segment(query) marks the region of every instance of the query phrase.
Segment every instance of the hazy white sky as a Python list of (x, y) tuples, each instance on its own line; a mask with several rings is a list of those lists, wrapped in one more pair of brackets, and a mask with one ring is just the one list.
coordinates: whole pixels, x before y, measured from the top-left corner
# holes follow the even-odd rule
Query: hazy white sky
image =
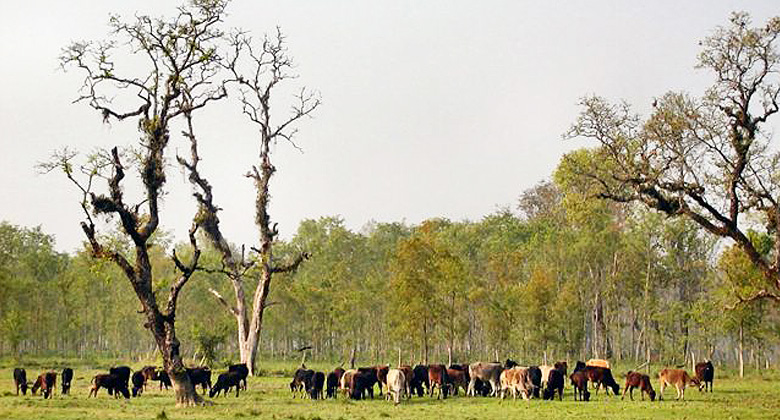
[[(302, 125), (298, 140), (304, 154), (280, 143), (274, 156), (278, 171), (272, 183), (272, 218), (278, 222), (282, 236), (289, 239), (302, 219), (339, 214), (356, 230), (370, 220), (418, 222), (431, 217), (477, 220), (503, 206), (514, 206), (520, 193), (550, 175), (564, 152), (583, 145), (560, 138), (576, 117), (579, 97), (595, 93), (615, 100), (623, 98), (645, 113), (653, 98), (673, 89), (699, 94), (712, 78), (704, 71), (694, 69), (699, 40), (727, 21), (730, 11), (748, 10), (757, 24), (780, 12), (776, 1), (570, 1), (281, 1), (233, 0), (226, 23), (247, 29), (258, 35), (281, 26), (297, 64), (301, 83), (320, 91), (324, 102), (314, 118)], [(34, 164), (47, 158), (52, 150), (68, 145), (85, 150), (128, 143), (135, 139), (134, 123), (103, 125), (97, 113), (83, 105), (71, 105), (80, 83), (78, 73), (58, 71), (57, 55), (70, 40), (97, 39), (106, 34), (108, 13), (168, 15), (179, 2), (163, 0), (128, 0), (117, 2), (90, 0), (0, 0), (0, 139), (2, 146), (0, 219), (24, 226), (41, 225), (47, 233), (55, 234), (59, 249), (72, 252), (82, 241), (76, 191), (61, 175), (36, 175)], [(255, 243), (252, 184), (243, 176), (257, 152), (250, 127), (234, 116), (236, 109), (225, 105), (213, 109), (198, 125), (203, 151), (203, 171), (214, 185), (224, 231), (232, 242)], [(163, 226), (183, 238), (194, 209), (183, 174), (173, 172), (164, 205)], [(177, 139), (173, 150), (186, 151), (186, 143)]]

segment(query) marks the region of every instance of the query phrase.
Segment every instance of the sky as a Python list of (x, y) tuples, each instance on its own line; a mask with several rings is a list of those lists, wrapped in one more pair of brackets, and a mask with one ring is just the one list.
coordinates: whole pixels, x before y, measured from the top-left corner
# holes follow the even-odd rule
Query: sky
[[(321, 93), (322, 105), (311, 119), (300, 124), (296, 142), (301, 151), (281, 142), (272, 151), (277, 172), (271, 182), (271, 219), (278, 222), (282, 239), (293, 236), (301, 220), (340, 215), (350, 229), (358, 230), (370, 221), (418, 223), (432, 217), (475, 221), (502, 208), (515, 208), (521, 192), (550, 177), (564, 153), (588, 144), (561, 138), (577, 117), (579, 98), (594, 94), (631, 103), (636, 111), (646, 115), (654, 98), (673, 90), (700, 95), (713, 78), (707, 71), (695, 68), (699, 41), (727, 22), (731, 11), (747, 10), (758, 25), (780, 12), (775, 1), (426, 1), (308, 1), (232, 0), (225, 25), (242, 28), (259, 37), (279, 26), (284, 33), (299, 76), (288, 88), (309, 87)], [(64, 146), (83, 151), (132, 144), (138, 137), (134, 122), (103, 124), (100, 116), (85, 104), (73, 104), (81, 81), (78, 72), (61, 70), (57, 61), (63, 47), (73, 41), (102, 39), (107, 33), (109, 13), (131, 18), (134, 14), (171, 15), (180, 2), (164, 0), (125, 0), (119, 3), (95, 0), (0, 0), (0, 192), (0, 220), (27, 227), (38, 226), (56, 238), (58, 251), (73, 252), (83, 243), (77, 190), (60, 174), (39, 175), (34, 166)], [(254, 190), (250, 180), (243, 176), (257, 159), (257, 139), (252, 126), (240, 118), (237, 107), (221, 103), (195, 122), (201, 145), (201, 172), (212, 182), (225, 236), (236, 244), (256, 244), (258, 235), (253, 223)], [(172, 166), (163, 205), (162, 226), (180, 240), (185, 239), (195, 206), (183, 173)], [(189, 147), (182, 138), (172, 140), (170, 156)], [(282, 97), (277, 108), (281, 117), (287, 112)]]

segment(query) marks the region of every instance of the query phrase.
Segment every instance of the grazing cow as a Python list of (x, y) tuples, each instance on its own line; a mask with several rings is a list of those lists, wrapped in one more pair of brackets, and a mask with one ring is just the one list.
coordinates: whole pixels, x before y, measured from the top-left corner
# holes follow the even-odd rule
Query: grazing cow
[(339, 385), (339, 379), (337, 373), (331, 371), (326, 377), (326, 383), (325, 394), (326, 398), (336, 398)]
[(229, 365), (228, 372), (234, 372), (238, 373), (241, 378), (242, 382), (242, 389), (245, 390), (247, 389), (247, 379), (249, 371), (246, 363), (239, 364)]
[(314, 400), (323, 398), (323, 390), (325, 382), (325, 374), (322, 372), (315, 372), (313, 376), (312, 385), (309, 391), (310, 398)]
[(162, 390), (163, 386), (164, 386), (166, 390), (170, 388), (172, 385), (170, 377), (167, 372), (163, 368), (156, 373), (156, 380), (160, 382), (159, 389)]
[(357, 369), (349, 369), (344, 372), (340, 379), (340, 388), (347, 398), (349, 395), (349, 391), (351, 379), (354, 374), (357, 373)]
[(700, 393), (702, 390), (712, 392), (713, 381), (714, 377), (714, 367), (710, 360), (705, 362), (697, 363), (695, 367), (696, 374), (696, 378), (700, 381), (699, 389)]
[(450, 381), (448, 375), (446, 367), (444, 365), (436, 364), (428, 365), (429, 385), (430, 383), (429, 394), (432, 398), (436, 389), (439, 391), (437, 399), (446, 399), (449, 391), (449, 385)]
[(575, 401), (579, 400), (584, 401), (589, 401), (590, 395), (587, 388), (588, 377), (586, 373), (582, 371), (577, 371), (576, 368), (574, 373), (570, 375), (570, 379), (574, 390), (574, 397)]
[(126, 399), (130, 399), (130, 394), (122, 378), (114, 374), (98, 374), (93, 379), (91, 383), (92, 385), (88, 397), (97, 396), (97, 392), (101, 387), (106, 389), (109, 395), (114, 395), (115, 398), (118, 398), (120, 394)]
[(644, 394), (647, 393), (651, 401), (655, 401), (656, 394), (652, 387), (649, 376), (636, 372), (629, 371), (626, 376), (626, 381), (624, 390), (621, 399), (624, 399), (626, 392), (628, 392), (631, 400), (633, 401), (633, 392), (634, 388), (640, 388), (640, 395), (643, 401), (644, 399)]
[(362, 374), (362, 383), (364, 394), (366, 391), (372, 400), (374, 397), (374, 385), (379, 382), (377, 375), (377, 370), (373, 367), (362, 367), (357, 369), (358, 373)]
[(395, 405), (399, 404), (401, 399), (407, 390), (407, 381), (404, 372), (399, 369), (388, 369), (386, 380), (387, 389), (386, 396), (386, 400), (393, 399)]
[(357, 370), (349, 377), (349, 392), (350, 398), (357, 400), (364, 399), (367, 391), (373, 400), (373, 386), (376, 381), (375, 375), (372, 376), (368, 371), (363, 371)]
[(22, 391), (22, 395), (26, 395), (28, 385), (27, 381), (26, 372), (24, 368), (15, 368), (13, 374), (15, 384), (16, 388), (16, 394), (18, 397), (20, 389)]
[(684, 399), (684, 393), (685, 389), (688, 384), (699, 386), (700, 382), (696, 377), (690, 377), (686, 371), (682, 369), (667, 369), (660, 370), (659, 375), (660, 388), (659, 395), (659, 400), (661, 400), (666, 386), (669, 385), (673, 385), (677, 392), (677, 400)]
[(142, 371), (135, 371), (132, 376), (131, 379), (133, 386), (131, 390), (133, 397), (140, 397), (144, 388), (146, 380), (145, 376), (144, 376)]
[[(203, 395), (205, 394), (207, 389), (211, 389), (211, 371), (208, 367), (202, 366), (203, 367), (187, 368), (186, 367), (186, 371), (192, 384), (195, 389), (199, 384), (202, 388)], [(236, 372), (240, 378), (241, 376), (241, 372)]]
[(407, 399), (411, 399), (412, 393), (411, 395), (412, 390), (411, 383), (414, 373), (413, 368), (407, 365), (403, 365), (398, 368), (404, 375), (405, 395)]
[(615, 380), (609, 368), (598, 367), (594, 366), (587, 366), (584, 370), (588, 377), (589, 381), (595, 384), (597, 394), (600, 387), (603, 385), (608, 396), (610, 387), (617, 396), (619, 393), (619, 386)]
[(514, 400), (519, 393), (525, 400), (528, 400), (532, 394), (534, 387), (531, 377), (529, 368), (516, 366), (512, 368), (503, 370), (500, 375), (501, 395), (502, 399), (506, 397), (507, 392), (511, 392)]
[(428, 372), (428, 367), (421, 365), (416, 365), (413, 370), (411, 380), (409, 381), (412, 394), (416, 393), (418, 397), (422, 397), (427, 391), (430, 387), (429, 377)]
[(237, 372), (227, 372), (219, 375), (216, 384), (211, 388), (209, 393), (209, 397), (212, 398), (216, 395), (218, 396), (220, 392), (224, 391), (224, 396), (226, 396), (232, 386), (236, 388), (236, 397), (240, 396), (238, 395), (241, 388), (241, 375)]
[(62, 395), (66, 395), (69, 394), (73, 377), (73, 370), (68, 367), (63, 369), (61, 376), (61, 381)]
[(389, 370), (389, 366), (386, 365), (374, 366), (375, 371), (376, 370), (377, 381), (379, 388), (379, 396), (382, 396), (382, 390), (383, 386), (386, 386), (387, 382), (387, 375)]
[(300, 368), (296, 370), (296, 371), (293, 379), (290, 384), (290, 388), (292, 393), (295, 398), (299, 392), (303, 399), (309, 392), (312, 387), (312, 383), (314, 374), (314, 371), (309, 369)]
[(565, 382), (565, 375), (563, 371), (559, 369), (554, 369), (549, 371), (546, 380), (546, 387), (543, 394), (543, 400), (554, 400), (555, 393), (557, 392), (560, 400), (562, 401), (563, 394)]
[(542, 373), (541, 369), (537, 366), (529, 366), (528, 369), (528, 373), (530, 380), (533, 385), (532, 393), (534, 398), (540, 398), (540, 392), (542, 384)]
[(453, 395), (458, 395), (458, 389), (462, 387), (464, 394), (466, 394), (468, 390), (468, 386), (470, 382), (470, 379), (468, 375), (468, 371), (457, 369), (447, 368), (447, 374), (449, 378), (450, 385), (452, 388)]
[(117, 367), (109, 368), (109, 374), (113, 374), (118, 376), (123, 382), (125, 386), (125, 388), (129, 388), (129, 384), (131, 373), (131, 368), (127, 366), (121, 366)]
[(490, 396), (498, 396), (498, 392), (500, 391), (500, 377), (501, 373), (504, 369), (500, 363), (491, 363), (478, 362), (470, 364), (469, 368), (469, 373), (470, 381), (467, 395), (472, 396), (476, 394), (476, 381), (479, 380), (489, 383), (492, 390)]
[(51, 372), (46, 372), (39, 375), (32, 387), (32, 394), (35, 396), (39, 388), (40, 389), (45, 400), (46, 399), (52, 397), (54, 391), (56, 386), (56, 372), (50, 371)]

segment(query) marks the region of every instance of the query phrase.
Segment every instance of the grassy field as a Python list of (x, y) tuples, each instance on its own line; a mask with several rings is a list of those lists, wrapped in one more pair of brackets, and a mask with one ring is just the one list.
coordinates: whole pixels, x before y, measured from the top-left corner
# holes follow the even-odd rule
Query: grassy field
[[(773, 372), (750, 376), (742, 380), (726, 375), (716, 375), (715, 392), (711, 394), (700, 393), (694, 389), (688, 389), (685, 401), (674, 401), (675, 391), (667, 388), (664, 402), (639, 401), (639, 390), (635, 390), (636, 401), (621, 401), (619, 397), (605, 396), (602, 391), (589, 403), (574, 402), (571, 390), (568, 386), (562, 402), (507, 400), (455, 397), (443, 401), (417, 397), (398, 406), (379, 398), (366, 401), (327, 400), (315, 401), (291, 398), (288, 386), (289, 377), (271, 376), (249, 378), (249, 390), (238, 398), (233, 396), (215, 398), (213, 406), (179, 409), (173, 406), (172, 391), (149, 389), (142, 397), (129, 400), (116, 400), (101, 390), (98, 398), (87, 398), (90, 379), (107, 368), (102, 366), (76, 367), (72, 395), (62, 396), (57, 392), (52, 400), (45, 400), (40, 396), (15, 396), (11, 368), (5, 364), (0, 370), (0, 419), (59, 419), (220, 419), (243, 418), (294, 419), (421, 419), (556, 418), (653, 419), (667, 418), (684, 419), (729, 419), (780, 418), (780, 401), (777, 397), (780, 381), (780, 374)], [(269, 365), (266, 371), (270, 374), (281, 374), (294, 369), (296, 364), (283, 365), (277, 364)], [(29, 380), (49, 366), (27, 367)], [(325, 371), (329, 366), (313, 363), (311, 367)], [(623, 378), (619, 373), (617, 380), (622, 386)], [(657, 380), (652, 383), (658, 392)], [(53, 362), (52, 367), (62, 366)]]

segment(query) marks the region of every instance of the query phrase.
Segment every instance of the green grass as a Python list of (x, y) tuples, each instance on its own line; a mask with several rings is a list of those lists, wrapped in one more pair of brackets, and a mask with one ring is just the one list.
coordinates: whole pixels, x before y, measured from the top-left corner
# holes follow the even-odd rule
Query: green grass
[[(589, 403), (573, 402), (571, 388), (566, 389), (563, 402), (507, 400), (455, 397), (443, 401), (417, 397), (398, 406), (379, 398), (366, 401), (349, 401), (343, 400), (312, 401), (291, 398), (288, 386), (290, 379), (285, 377), (271, 377), (249, 378), (249, 390), (237, 399), (233, 396), (214, 398), (212, 407), (174, 408), (172, 391), (150, 389), (140, 398), (128, 400), (116, 400), (101, 390), (98, 398), (87, 398), (90, 378), (103, 370), (76, 368), (72, 395), (62, 396), (57, 392), (52, 400), (45, 400), (40, 396), (15, 396), (11, 368), (5, 367), (0, 370), (0, 419), (171, 419), (242, 419), (257, 418), (280, 419), (443, 419), (569, 418), (640, 419), (674, 418), (679, 419), (727, 419), (780, 418), (780, 401), (777, 397), (780, 374), (772, 372), (760, 376), (756, 375), (740, 380), (730, 375), (716, 376), (714, 394), (705, 394), (689, 388), (686, 393), (686, 401), (674, 401), (675, 393), (673, 389), (667, 389), (662, 402), (640, 401), (638, 390), (634, 392), (636, 401), (621, 401), (619, 397), (607, 397), (601, 392)], [(286, 371), (294, 369), (295, 363), (285, 366), (276, 363), (269, 371)], [(30, 380), (44, 368), (27, 368)], [(327, 366), (312, 363), (312, 367), (326, 370)], [(652, 383), (658, 391), (657, 381)]]

